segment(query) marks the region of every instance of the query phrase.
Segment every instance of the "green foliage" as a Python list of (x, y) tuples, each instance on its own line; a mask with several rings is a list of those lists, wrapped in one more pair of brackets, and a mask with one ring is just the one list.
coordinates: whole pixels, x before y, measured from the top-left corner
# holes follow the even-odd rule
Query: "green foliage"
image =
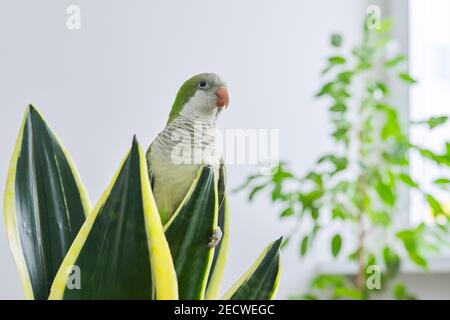
[(330, 42), (332, 46), (336, 47), (340, 47), (342, 44), (342, 36), (339, 34), (333, 34), (330, 38)]
[(340, 235), (338, 234), (337, 234), (332, 237), (331, 246), (331, 251), (333, 256), (336, 257), (338, 257), (337, 256), (341, 250), (342, 244), (342, 239)]
[[(387, 286), (398, 274), (406, 259), (425, 270), (428, 264), (425, 252), (428, 247), (438, 251), (447, 242), (443, 240), (448, 232), (448, 217), (437, 194), (426, 185), (414, 180), (409, 173), (409, 153), (415, 153), (432, 164), (443, 167), (450, 167), (450, 142), (445, 143), (444, 151), (436, 152), (427, 148), (413, 144), (408, 137), (408, 125), (423, 125), (431, 130), (446, 124), (449, 116), (437, 116), (407, 124), (401, 119), (397, 107), (390, 104), (391, 89), (385, 79), (397, 79), (406, 86), (417, 84), (417, 80), (405, 71), (407, 58), (403, 53), (386, 59), (386, 47), (391, 40), (390, 36), (391, 20), (384, 20), (379, 30), (364, 28), (361, 42), (346, 54), (341, 47), (344, 40), (340, 34), (332, 34), (330, 44), (339, 51), (329, 56), (321, 73), (324, 82), (315, 97), (327, 100), (330, 120), (333, 127), (331, 135), (336, 144), (332, 152), (325, 154), (316, 161), (312, 169), (300, 176), (291, 171), (287, 163), (283, 162), (274, 170), (272, 176), (255, 175), (250, 177), (241, 189), (248, 189), (253, 201), (257, 194), (272, 193), (272, 200), (283, 208), (279, 218), (295, 220), (297, 228), (287, 236), (286, 243), (298, 230), (302, 230), (299, 246), (300, 257), (307, 255), (317, 238), (332, 225), (350, 226), (355, 232), (353, 239), (344, 245), (341, 234), (332, 235), (329, 247), (331, 256), (336, 257), (350, 249), (350, 253), (346, 255), (348, 262), (358, 265), (358, 270), (355, 279), (338, 275), (317, 275), (311, 283), (311, 292), (302, 298), (318, 298), (317, 290), (335, 299), (367, 299), (380, 290), (369, 290), (366, 285), (367, 278), (366, 269), (373, 264), (381, 267), (381, 288), (393, 288), (392, 295), (398, 299), (414, 299), (403, 283)], [(394, 224), (401, 190), (409, 189), (424, 197), (435, 219), (432, 225), (424, 224), (401, 230)], [(444, 190), (450, 189), (450, 177), (443, 176), (434, 180), (432, 184)], [(362, 93), (354, 94), (355, 83), (363, 87)], [(368, 238), (375, 233), (381, 234), (376, 242)]]

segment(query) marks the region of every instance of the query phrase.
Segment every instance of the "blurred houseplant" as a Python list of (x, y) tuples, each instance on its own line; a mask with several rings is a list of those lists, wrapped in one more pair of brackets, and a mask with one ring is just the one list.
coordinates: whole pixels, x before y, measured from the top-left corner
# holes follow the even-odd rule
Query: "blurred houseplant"
[[(6, 184), (4, 201), (5, 223), (12, 250), (27, 299), (215, 299), (219, 297), (219, 290), (227, 255), (228, 237), (228, 212), (223, 169), (218, 177), (214, 177), (214, 170), (207, 166), (201, 168), (191, 188), (182, 203), (169, 222), (163, 226), (152, 194), (145, 158), (137, 141), (133, 139), (131, 150), (127, 153), (111, 183), (93, 210), (69, 153), (37, 110), (30, 105), (26, 111), (13, 154)], [(250, 268), (222, 298), (227, 299), (272, 299), (276, 293), (280, 269), (279, 249), (281, 244), (280, 238), (268, 246)], [(216, 248), (208, 246), (209, 238), (219, 225), (225, 234)]]
[[(427, 270), (428, 262), (424, 252), (425, 248), (441, 249), (445, 242), (442, 235), (447, 235), (448, 217), (435, 193), (412, 178), (409, 172), (409, 153), (414, 152), (437, 166), (449, 169), (450, 165), (450, 142), (446, 142), (442, 152), (436, 152), (414, 144), (407, 135), (408, 125), (427, 126), (431, 131), (447, 122), (448, 116), (440, 116), (416, 122), (403, 123), (395, 106), (390, 105), (390, 89), (385, 79), (394, 76), (406, 85), (413, 85), (417, 82), (405, 70), (406, 57), (402, 54), (386, 58), (387, 47), (391, 40), (390, 36), (391, 20), (382, 20), (379, 28), (369, 28), (371, 22), (366, 19), (361, 43), (348, 54), (338, 54), (330, 56), (322, 73), (325, 83), (315, 96), (329, 100), (330, 121), (333, 127), (332, 138), (336, 144), (336, 149), (318, 159), (313, 169), (302, 176), (296, 176), (284, 162), (276, 167), (271, 176), (257, 175), (250, 176), (241, 188), (248, 190), (250, 202), (258, 194), (265, 190), (269, 191), (273, 202), (281, 205), (280, 218), (297, 222), (293, 233), (287, 236), (285, 245), (296, 232), (300, 234), (299, 252), (301, 256), (306, 255), (319, 235), (325, 235), (332, 225), (338, 225), (340, 231), (330, 237), (330, 254), (335, 257), (344, 254), (343, 247), (354, 245), (345, 260), (357, 265), (356, 279), (340, 275), (320, 274), (311, 282), (311, 292), (304, 297), (317, 299), (317, 293), (326, 294), (331, 298), (367, 299), (387, 287), (387, 281), (395, 278), (406, 259)], [(398, 197), (405, 188), (425, 198), (433, 215), (433, 223), (400, 229), (394, 219), (398, 213)], [(393, 296), (398, 299), (414, 298), (402, 282), (397, 282), (393, 287)], [(370, 290), (367, 285), (372, 274), (368, 266), (376, 266), (372, 271), (380, 271), (380, 290)], [(450, 174), (433, 181), (435, 187), (445, 189), (450, 186)], [(336, 51), (341, 52), (342, 36), (334, 33), (329, 40)], [(346, 233), (342, 232), (348, 227), (353, 231)], [(364, 86), (358, 90), (355, 85)]]

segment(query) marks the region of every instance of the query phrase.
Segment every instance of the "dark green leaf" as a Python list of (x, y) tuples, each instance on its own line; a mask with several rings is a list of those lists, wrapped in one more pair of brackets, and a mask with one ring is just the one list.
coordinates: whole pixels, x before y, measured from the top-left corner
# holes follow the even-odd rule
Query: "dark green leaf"
[(64, 258), (90, 210), (89, 202), (87, 196), (67, 153), (45, 121), (34, 107), (28, 106), (12, 159), (5, 192), (5, 221), (11, 246), (17, 263), (27, 298), (32, 299), (48, 299), (52, 282)]
[(228, 200), (226, 194), (226, 182), (225, 165), (221, 164), (219, 172), (218, 187), (218, 202), (219, 206), (218, 213), (218, 226), (222, 232), (222, 236), (220, 241), (215, 248), (214, 253), (214, 257), (211, 265), (211, 269), (209, 275), (205, 299), (209, 300), (218, 298), (220, 287), (223, 277), (226, 261), (228, 256), (229, 236), (229, 219)]
[[(156, 291), (156, 298), (172, 299), (178, 296), (175, 271), (173, 266), (169, 248), (164, 236), (163, 229), (156, 206), (150, 192), (150, 184), (145, 163), (145, 158), (135, 138), (132, 148), (119, 169), (112, 182), (103, 195), (94, 210), (88, 217), (83, 227), (76, 237), (55, 278), (51, 291), (50, 299), (151, 299)], [(80, 288), (69, 288), (67, 274), (68, 268), (73, 266), (79, 267)], [(165, 295), (167, 290), (171, 291), (170, 296)], [(155, 257), (153, 250), (159, 252)], [(152, 243), (151, 250), (148, 243)], [(164, 269), (163, 275), (159, 272)]]
[(330, 42), (332, 46), (336, 47), (340, 47), (342, 44), (343, 39), (341, 35), (339, 34), (332, 34), (330, 38)]
[(250, 268), (225, 295), (223, 299), (228, 300), (268, 300), (273, 298), (277, 289), (280, 270), (280, 248), (282, 241), (282, 237), (276, 241), (270, 244), (262, 254), (258, 258), (254, 264)]
[(199, 178), (191, 194), (189, 194), (179, 210), (174, 215), (165, 227), (166, 229), (165, 233), (170, 247), (177, 276), (179, 288), (179, 299), (203, 299), (204, 297), (208, 276), (214, 253), (214, 248), (208, 246), (210, 239), (217, 227), (218, 206), (214, 186), (214, 171), (210, 166), (206, 166), (201, 169)]

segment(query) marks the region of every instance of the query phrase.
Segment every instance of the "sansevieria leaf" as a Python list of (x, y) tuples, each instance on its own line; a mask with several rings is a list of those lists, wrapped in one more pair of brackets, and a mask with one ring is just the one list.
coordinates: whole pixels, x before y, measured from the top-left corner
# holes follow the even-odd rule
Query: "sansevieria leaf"
[(270, 244), (263, 252), (256, 261), (244, 275), (234, 284), (224, 296), (223, 299), (228, 300), (267, 300), (272, 299), (275, 295), (277, 290), (280, 271), (280, 248), (282, 241), (282, 237), (276, 241)]
[(207, 245), (210, 239), (217, 227), (218, 213), (218, 205), (217, 184), (214, 175), (214, 170), (209, 166), (204, 166), (199, 171), (195, 180), (187, 194), (177, 210), (165, 226), (165, 232), (170, 248), (174, 263), (178, 281), (179, 293), (180, 299), (204, 299), (206, 288), (208, 278), (214, 255), (214, 248)]
[(27, 109), (19, 133), (11, 161), (5, 189), (4, 210), (5, 223), (11, 247), (24, 288), (25, 294), (28, 299), (48, 299), (51, 284), (63, 259), (90, 210), (90, 204), (84, 188), (69, 155), (54, 133), (36, 109), (30, 105)]
[(209, 276), (205, 298), (208, 299), (217, 299), (220, 290), (220, 286), (222, 281), (228, 252), (229, 234), (229, 219), (228, 200), (226, 194), (226, 181), (225, 166), (221, 164), (218, 185), (218, 199), (219, 203), (218, 218), (218, 225), (223, 234), (221, 240), (215, 249), (211, 270)]
[(125, 158), (109, 186), (82, 227), (61, 266), (51, 288), (50, 299), (152, 299), (176, 299), (178, 295), (176, 276), (168, 244), (164, 236), (163, 228), (151, 190), (145, 158), (139, 145), (134, 138), (131, 150)]

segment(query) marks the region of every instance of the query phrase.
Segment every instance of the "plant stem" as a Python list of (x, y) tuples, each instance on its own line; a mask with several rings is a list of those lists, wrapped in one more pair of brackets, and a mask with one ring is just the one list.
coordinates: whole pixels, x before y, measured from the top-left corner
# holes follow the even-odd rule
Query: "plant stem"
[(366, 185), (365, 184), (365, 176), (364, 174), (359, 177), (358, 182), (358, 186), (360, 197), (359, 205), (358, 210), (358, 221), (359, 235), (358, 239), (359, 243), (358, 250), (358, 271), (356, 281), (356, 285), (359, 291), (363, 294), (365, 287), (364, 281), (365, 267), (365, 238), (364, 215), (364, 201)]
[[(357, 137), (359, 145), (358, 148), (358, 155), (360, 173), (358, 179), (358, 191), (359, 195), (358, 202), (358, 221), (359, 235), (358, 239), (359, 243), (358, 252), (358, 269), (356, 281), (357, 290), (363, 295), (361, 296), (365, 298), (365, 235), (364, 214), (365, 216), (365, 204), (367, 184), (366, 180), (366, 169), (364, 165), (365, 152), (364, 145), (364, 131), (363, 124), (359, 129)], [(364, 117), (363, 104), (359, 108), (358, 112), (361, 124), (365, 121)]]

